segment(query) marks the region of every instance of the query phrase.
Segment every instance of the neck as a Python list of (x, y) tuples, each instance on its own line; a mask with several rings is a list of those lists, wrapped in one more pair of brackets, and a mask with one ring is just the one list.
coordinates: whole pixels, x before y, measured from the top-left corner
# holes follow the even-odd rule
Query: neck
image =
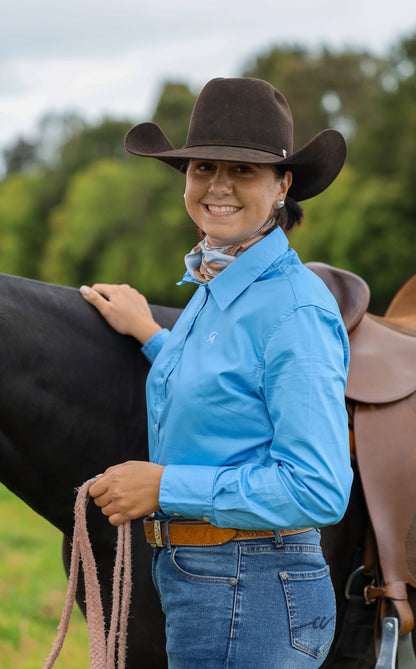
[(251, 247), (253, 240), (257, 241), (275, 227), (276, 221), (275, 217), (270, 217), (263, 225), (250, 235), (234, 240), (228, 240), (226, 241), (213, 238), (206, 235), (203, 241), (209, 246), (213, 248), (226, 248), (228, 249), (233, 248), (238, 249), (242, 248), (243, 250), (246, 245)]

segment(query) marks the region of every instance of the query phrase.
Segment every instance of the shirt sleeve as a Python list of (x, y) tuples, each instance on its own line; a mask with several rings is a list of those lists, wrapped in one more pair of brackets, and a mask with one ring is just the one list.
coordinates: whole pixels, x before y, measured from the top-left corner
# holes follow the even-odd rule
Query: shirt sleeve
[(160, 330), (154, 335), (142, 346), (141, 350), (144, 355), (151, 365), (162, 348), (166, 340), (170, 333), (169, 329), (163, 328), (165, 329)]
[(159, 498), (162, 510), (167, 514), (207, 520), (218, 526), (252, 529), (278, 529), (316, 527), (337, 523), (345, 513), (352, 480), (349, 451), (348, 423), (344, 397), (349, 357), (348, 338), (337, 314), (312, 306), (298, 309), (273, 329), (266, 346), (259, 381), (259, 392), (265, 401), (273, 429), (273, 436), (270, 446), (270, 464), (264, 467), (254, 463), (244, 463), (239, 466), (204, 467), (168, 464), (163, 473)]

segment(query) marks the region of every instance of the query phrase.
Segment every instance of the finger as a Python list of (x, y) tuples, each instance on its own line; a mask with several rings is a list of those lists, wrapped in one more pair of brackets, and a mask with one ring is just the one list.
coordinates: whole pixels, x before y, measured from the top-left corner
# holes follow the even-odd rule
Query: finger
[(117, 513), (112, 514), (114, 515), (109, 516), (108, 521), (109, 519), (110, 524), (114, 526), (118, 526), (126, 522), (130, 519), (123, 515), (124, 514)]
[(95, 289), (95, 286), (91, 287), (84, 285), (82, 285), (79, 290), (83, 296), (89, 301), (95, 298), (95, 299), (99, 298), (105, 302), (107, 302), (110, 297), (111, 291), (110, 287), (106, 290), (102, 292)]
[(120, 287), (118, 284), (94, 283), (92, 287), (93, 290), (109, 299)]
[(107, 506), (107, 505), (112, 503), (112, 500), (110, 495), (107, 491), (106, 493), (95, 497), (94, 501), (97, 506), (102, 507)]
[(87, 286), (81, 286), (80, 291), (85, 300), (91, 304), (103, 315), (108, 312), (109, 304), (109, 300), (98, 292), (91, 288)]
[(120, 514), (120, 511), (117, 505), (112, 502), (110, 502), (110, 503), (100, 508), (103, 515), (109, 517), (115, 514)]
[(108, 488), (108, 481), (103, 477), (102, 477), (97, 481), (96, 481), (90, 486), (88, 491), (90, 496), (94, 498), (95, 498), (107, 492)]

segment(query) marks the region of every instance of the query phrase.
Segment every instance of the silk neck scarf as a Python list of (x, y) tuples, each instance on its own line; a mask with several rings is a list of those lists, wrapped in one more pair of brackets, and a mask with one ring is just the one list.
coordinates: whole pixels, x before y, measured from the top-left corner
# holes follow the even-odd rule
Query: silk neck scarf
[(216, 276), (240, 255), (246, 250), (262, 238), (268, 232), (275, 227), (276, 220), (274, 216), (257, 231), (248, 237), (227, 246), (213, 246), (209, 241), (207, 236), (196, 245), (185, 257), (185, 264), (188, 271), (195, 279), (201, 283), (206, 283)]

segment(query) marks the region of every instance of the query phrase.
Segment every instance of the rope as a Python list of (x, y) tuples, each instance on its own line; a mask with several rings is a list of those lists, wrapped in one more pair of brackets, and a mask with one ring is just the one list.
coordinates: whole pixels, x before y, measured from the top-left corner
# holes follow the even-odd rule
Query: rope
[[(131, 591), (131, 535), (130, 520), (118, 527), (116, 558), (113, 575), (113, 589), (112, 610), (109, 633), (106, 640), (104, 616), (96, 565), (92, 550), (86, 522), (86, 509), (89, 497), (88, 492), (90, 486), (98, 477), (86, 481), (79, 489), (75, 505), (75, 519), (68, 587), (61, 619), (58, 628), (58, 632), (50, 654), (43, 665), (43, 669), (51, 669), (60, 653), (66, 636), (76, 594), (80, 560), (83, 566), (86, 600), (86, 611), (89, 639), (90, 663), (91, 669), (124, 669), (125, 665), (127, 641), (127, 628)], [(118, 642), (117, 666), (115, 662), (117, 638)]]

